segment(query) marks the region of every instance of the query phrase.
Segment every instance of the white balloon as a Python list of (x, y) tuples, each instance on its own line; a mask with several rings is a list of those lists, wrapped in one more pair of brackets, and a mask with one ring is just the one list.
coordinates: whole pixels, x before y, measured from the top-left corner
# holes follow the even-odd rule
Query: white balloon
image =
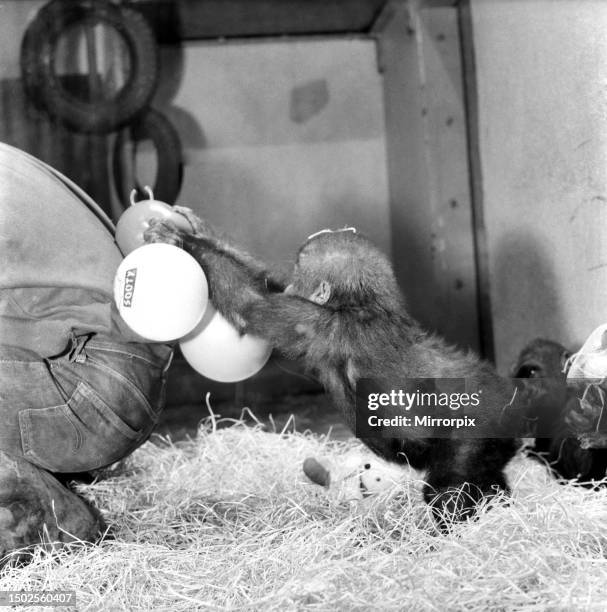
[(114, 284), (114, 297), (116, 305), (123, 319), (132, 330), (144, 338), (153, 341), (171, 341), (182, 337), (189, 333), (201, 320), (208, 302), (208, 286), (203, 270), (193, 257), (183, 250), (175, 246), (161, 243), (155, 243), (142, 246), (129, 253), (121, 263), (116, 273)]
[(269, 359), (272, 349), (268, 342), (260, 338), (246, 334), (242, 337), (237, 329), (232, 325), (209, 303), (202, 319), (196, 328), (187, 336), (180, 341), (181, 350), (185, 358), (194, 369), (206, 377), (219, 382), (234, 382), (246, 379), (258, 372)]

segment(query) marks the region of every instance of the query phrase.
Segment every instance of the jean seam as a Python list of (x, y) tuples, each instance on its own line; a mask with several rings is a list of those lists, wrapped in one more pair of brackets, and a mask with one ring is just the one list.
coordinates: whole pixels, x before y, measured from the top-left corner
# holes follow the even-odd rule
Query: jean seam
[(144, 409), (151, 418), (157, 418), (158, 411), (154, 411), (145, 395), (133, 382), (123, 375), (109, 366), (100, 362), (96, 361), (94, 357), (88, 355), (87, 360), (90, 364), (98, 368), (106, 371), (116, 379), (123, 383), (139, 397), (143, 402)]
[(137, 359), (144, 361), (150, 365), (157, 368), (161, 368), (164, 366), (155, 361), (134, 352), (114, 348), (110, 345), (105, 345), (101, 342), (89, 341), (86, 345), (85, 350), (90, 349), (120, 354), (130, 358)]
[(24, 455), (29, 453), (31, 449), (30, 440), (30, 433), (29, 420), (25, 420), (25, 415), (22, 420), (22, 412), (19, 412), (18, 417), (20, 431), (22, 432), (22, 442)]
[(80, 383), (79, 387), (81, 396), (92, 405), (94, 409), (103, 417), (107, 419), (114, 428), (123, 436), (131, 440), (137, 440), (141, 437), (142, 432), (130, 426), (118, 415), (111, 408), (99, 395), (94, 389), (85, 383)]
[(39, 364), (40, 362), (41, 361), (29, 360), (24, 360), (4, 359), (0, 359), (0, 363), (11, 364), (11, 363), (20, 364)]
[[(71, 416), (72, 412), (68, 404), (62, 405), (62, 411), (65, 417), (70, 423), (73, 426), (76, 433), (76, 444), (73, 450), (73, 454), (77, 454), (82, 447), (83, 441), (83, 437), (82, 433), (80, 429)], [(72, 395), (72, 399), (80, 388), (77, 387)]]

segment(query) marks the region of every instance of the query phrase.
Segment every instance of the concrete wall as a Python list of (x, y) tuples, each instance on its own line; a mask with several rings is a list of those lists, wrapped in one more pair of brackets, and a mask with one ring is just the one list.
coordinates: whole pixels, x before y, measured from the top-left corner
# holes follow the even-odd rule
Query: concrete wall
[(601, 0), (472, 0), (472, 10), (480, 115), (480, 139), (485, 215), (489, 245), (491, 294), (498, 367), (505, 370), (525, 343), (537, 335), (555, 339), (571, 346), (579, 345), (595, 326), (607, 320), (607, 60), (607, 3)]
[(389, 254), (391, 250), (381, 77), (377, 69), (375, 44), (372, 40), (345, 39), (297, 41), (231, 42), (227, 44), (188, 43), (183, 49), (167, 48), (163, 49), (163, 72), (167, 77), (155, 105), (168, 115), (180, 133), (186, 152), (185, 180), (178, 203), (192, 207), (228, 232), (256, 254), (289, 266), (296, 248), (310, 234), (321, 228), (354, 225), (366, 233)]

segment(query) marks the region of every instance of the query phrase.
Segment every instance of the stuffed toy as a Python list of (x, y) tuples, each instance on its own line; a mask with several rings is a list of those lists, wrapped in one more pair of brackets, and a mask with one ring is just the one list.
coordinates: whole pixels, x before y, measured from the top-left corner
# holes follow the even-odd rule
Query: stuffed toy
[(308, 457), (303, 464), (303, 470), (306, 476), (314, 483), (326, 488), (329, 493), (339, 501), (352, 501), (361, 500), (389, 489), (395, 484), (403, 480), (403, 470), (389, 464), (376, 457), (356, 453), (346, 457), (337, 464), (331, 464), (327, 461), (322, 463), (313, 457)]

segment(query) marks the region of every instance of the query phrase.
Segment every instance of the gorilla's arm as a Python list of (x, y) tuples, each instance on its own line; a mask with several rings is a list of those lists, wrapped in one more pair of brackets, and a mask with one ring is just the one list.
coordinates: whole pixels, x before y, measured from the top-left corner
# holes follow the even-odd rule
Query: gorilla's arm
[(202, 266), (208, 279), (210, 299), (217, 310), (243, 333), (249, 333), (266, 339), (276, 348), (291, 358), (302, 358), (308, 351), (315, 337), (330, 325), (331, 316), (329, 310), (298, 296), (272, 292), (276, 285), (268, 277), (264, 266), (251, 263), (248, 256), (211, 236), (193, 235), (184, 232), (168, 221), (153, 221), (145, 235), (146, 241), (170, 243), (181, 247), (193, 256)]
[[(225, 235), (223, 235), (206, 221), (199, 217), (190, 209), (186, 207), (174, 206), (174, 211), (186, 218), (192, 227), (194, 236), (205, 239), (206, 247), (219, 254), (223, 254), (246, 269), (251, 277), (263, 277), (266, 287), (270, 291), (283, 292), (287, 284), (284, 279), (274, 271), (269, 270), (266, 264), (258, 260), (243, 250), (234, 246)], [(151, 224), (150, 237), (154, 230), (154, 223)], [(177, 244), (175, 237), (172, 241)]]

